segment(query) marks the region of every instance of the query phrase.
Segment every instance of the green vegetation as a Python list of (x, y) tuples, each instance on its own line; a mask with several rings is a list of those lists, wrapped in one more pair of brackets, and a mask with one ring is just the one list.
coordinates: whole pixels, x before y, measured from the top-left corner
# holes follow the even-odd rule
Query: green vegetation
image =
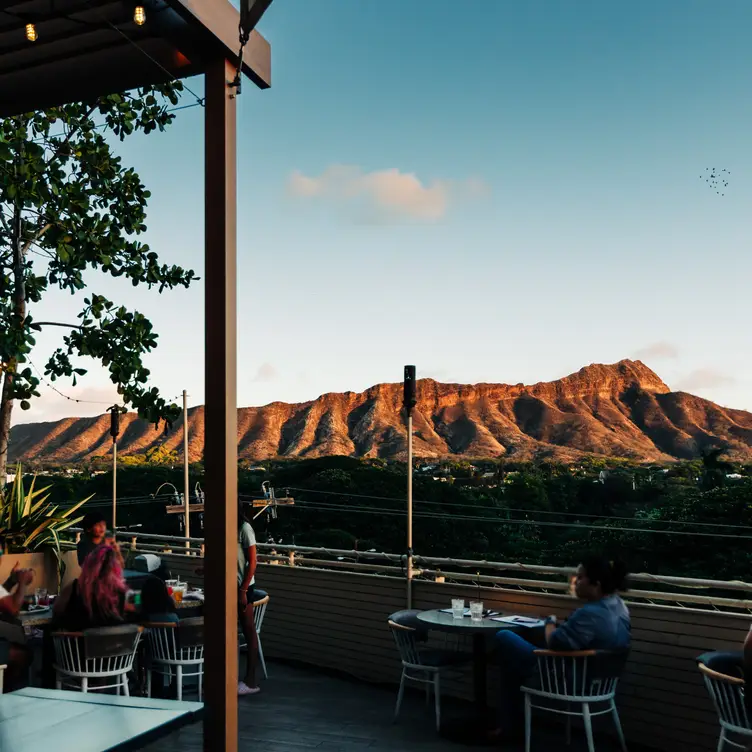
[[(752, 479), (749, 468), (720, 465), (719, 455), (710, 452), (701, 460), (662, 467), (593, 458), (569, 466), (552, 463), (529, 464), (482, 460), (472, 463), (425, 463), (415, 471), (414, 494), (415, 503), (414, 544), (416, 554), (562, 565), (570, 565), (587, 549), (605, 550), (625, 559), (634, 571), (722, 579), (752, 579), (752, 557), (748, 543), (752, 538)], [(333, 457), (313, 460), (265, 462), (261, 472), (241, 467), (239, 481), (241, 497), (259, 497), (261, 481), (269, 480), (281, 496), (288, 487), (296, 502), (293, 508), (280, 508), (276, 521), (263, 514), (256, 522), (258, 539), (332, 548), (405, 552), (406, 468), (401, 463)], [(178, 534), (178, 517), (166, 517), (164, 507), (173, 500), (165, 495), (156, 501), (149, 498), (164, 481), (182, 488), (181, 468), (156, 465), (124, 468), (117, 477), (121, 502), (117, 518), (125, 525), (140, 524), (142, 530)], [(112, 476), (108, 474), (50, 479), (56, 498), (79, 498), (84, 493), (96, 493), (95, 503), (108, 504)], [(191, 467), (191, 485), (204, 480), (202, 467)], [(191, 531), (200, 536), (200, 520), (196, 514)], [(205, 488), (209, 505), (212, 490)], [(727, 478), (734, 471), (741, 478)]]
[(104, 364), (124, 403), (134, 406), (141, 416), (153, 422), (175, 419), (179, 413), (178, 405), (169, 405), (150, 384), (143, 357), (157, 346), (157, 335), (146, 316), (94, 293), (81, 300), (77, 321), (40, 322), (33, 317), (34, 307), (54, 288), (78, 295), (93, 283), (92, 271), (162, 291), (191, 284), (195, 273), (178, 267), (161, 264), (157, 254), (136, 238), (145, 232), (146, 204), (150, 195), (134, 170), (125, 166), (112, 148), (111, 141), (167, 128), (174, 118), (169, 106), (177, 104), (182, 84), (173, 82), (122, 94), (112, 94), (87, 104), (72, 104), (0, 120), (0, 321), (4, 322), (0, 332), (0, 482), (5, 483), (9, 429), (15, 403), (25, 411), (39, 394), (40, 375), (29, 360), (37, 332), (48, 326), (63, 327), (62, 342), (43, 367), (48, 379), (68, 378), (75, 386), (77, 377), (86, 373), (78, 359), (87, 356)]

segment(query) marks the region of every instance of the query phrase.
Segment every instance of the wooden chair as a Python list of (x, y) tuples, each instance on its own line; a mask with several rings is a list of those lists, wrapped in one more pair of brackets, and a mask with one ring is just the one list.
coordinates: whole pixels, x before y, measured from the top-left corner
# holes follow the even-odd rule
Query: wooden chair
[[(253, 602), (254, 614), (254, 621), (257, 637), (257, 646), (258, 656), (265, 679), (268, 679), (268, 673), (263, 652), (262, 644), (260, 636), (266, 611), (271, 597), (266, 593), (263, 597)], [(247, 649), (247, 645), (244, 640), (242, 632), (239, 629), (239, 649)]]
[(204, 665), (204, 617), (183, 619), (179, 622), (145, 623), (149, 648), (149, 654), (147, 658), (147, 696), (151, 698), (152, 676), (153, 672), (171, 678), (175, 675), (177, 687), (177, 701), (182, 700), (184, 678), (198, 677), (198, 699), (202, 702)]
[[(84, 692), (116, 689), (118, 694), (129, 695), (128, 681), (127, 677), (132, 669), (143, 628), (135, 625), (124, 625), (89, 629), (82, 632), (57, 632), (52, 635), (55, 653), (56, 689), (75, 689)], [(114, 679), (114, 683), (105, 683)]]
[(420, 641), (425, 640), (426, 634), (417, 623), (416, 616), (419, 612), (410, 610), (397, 612), (389, 617), (388, 622), (397, 646), (403, 667), (395, 710), (394, 719), (398, 719), (403, 699), (406, 683), (411, 682), (426, 686), (426, 700), (430, 700), (430, 691), (434, 692), (436, 730), (440, 732), (441, 722), (441, 675), (471, 661), (471, 656), (456, 650), (424, 648), (418, 645)]
[(579, 717), (583, 719), (589, 752), (595, 751), (591, 717), (607, 714), (612, 716), (621, 748), (625, 752), (627, 748), (615, 701), (617, 685), (630, 651), (603, 651), (591, 650), (560, 652), (549, 650), (536, 650), (537, 664), (536, 674), (521, 687), (525, 700), (525, 752), (530, 752), (532, 729), (532, 709), (536, 709), (567, 716), (567, 745), (571, 742), (571, 717)]
[[(749, 749), (749, 744), (752, 739), (752, 729), (745, 699), (745, 682), (742, 676), (741, 657), (739, 653), (739, 665), (735, 665), (730, 653), (706, 653), (698, 659), (698, 666), (717, 713), (721, 729), (717, 750), (721, 752), (728, 746), (744, 750)], [(740, 736), (744, 743), (730, 739), (730, 735)]]

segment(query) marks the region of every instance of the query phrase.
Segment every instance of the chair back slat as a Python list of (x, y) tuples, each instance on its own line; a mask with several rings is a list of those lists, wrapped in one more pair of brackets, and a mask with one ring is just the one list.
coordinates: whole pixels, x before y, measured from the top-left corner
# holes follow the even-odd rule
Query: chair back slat
[(88, 629), (83, 632), (83, 639), (84, 651), (86, 659), (95, 659), (130, 655), (134, 653), (139, 640), (142, 628), (134, 625), (122, 625), (124, 626), (107, 627)]
[(536, 652), (537, 658), (537, 671), (540, 691), (552, 696), (594, 702), (598, 699), (612, 698), (615, 693), (619, 678), (626, 662), (628, 651), (587, 651), (576, 653), (559, 653), (545, 650)]
[(389, 625), (395, 640), (403, 665), (421, 665), (421, 657), (417, 645), (415, 629), (397, 624), (393, 621), (389, 621)]
[(744, 681), (736, 677), (720, 673), (708, 668), (705, 664), (699, 663), (700, 669), (703, 674), (704, 683), (716, 709), (721, 726), (729, 726), (737, 729), (752, 730), (745, 700), (745, 686)]
[(177, 633), (177, 646), (180, 651), (195, 648), (204, 644), (204, 617), (197, 617), (183, 620), (178, 624)]

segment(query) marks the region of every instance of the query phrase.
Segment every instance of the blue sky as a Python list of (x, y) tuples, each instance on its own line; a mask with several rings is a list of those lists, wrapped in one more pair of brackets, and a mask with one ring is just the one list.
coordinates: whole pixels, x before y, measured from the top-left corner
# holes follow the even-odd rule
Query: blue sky
[[(640, 356), (673, 388), (688, 390), (729, 406), (752, 409), (750, 340), (752, 259), (748, 245), (752, 191), (752, 48), (748, 43), (752, 6), (747, 0), (656, 2), (434, 0), (276, 0), (259, 26), (273, 48), (273, 88), (264, 92), (246, 84), (239, 105), (239, 404), (307, 400), (327, 391), (360, 390), (376, 382), (400, 380), (403, 363), (414, 362), (420, 375), (461, 382), (531, 382), (557, 378), (590, 363)], [(203, 269), (203, 110), (183, 110), (168, 133), (136, 138), (118, 148), (151, 188), (148, 241), (165, 260)], [(161, 335), (160, 349), (149, 360), (155, 383), (170, 397), (188, 388), (192, 404), (203, 400), (203, 286), (160, 296), (90, 276), (93, 288), (150, 314)], [(100, 405), (70, 405), (43, 387), (44, 398), (22, 420), (101, 412)], [(63, 391), (95, 402), (113, 399), (105, 374), (94, 368), (79, 388)], [(731, 170), (726, 196), (719, 196), (700, 178), (707, 167)], [(77, 307), (66, 296), (55, 296), (35, 316), (73, 316)], [(54, 340), (46, 334), (33, 358), (42, 363)], [(200, 95), (202, 80), (187, 82)]]

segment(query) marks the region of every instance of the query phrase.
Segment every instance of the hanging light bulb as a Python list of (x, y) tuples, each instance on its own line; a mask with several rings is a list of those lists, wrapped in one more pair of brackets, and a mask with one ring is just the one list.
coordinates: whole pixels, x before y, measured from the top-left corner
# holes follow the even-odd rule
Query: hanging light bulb
[(38, 36), (34, 23), (28, 23), (25, 28), (26, 32), (26, 37), (28, 41), (33, 42), (37, 41)]
[(140, 26), (144, 25), (146, 21), (146, 17), (145, 8), (141, 5), (137, 5), (134, 10), (134, 14), (133, 19), (136, 24)]

